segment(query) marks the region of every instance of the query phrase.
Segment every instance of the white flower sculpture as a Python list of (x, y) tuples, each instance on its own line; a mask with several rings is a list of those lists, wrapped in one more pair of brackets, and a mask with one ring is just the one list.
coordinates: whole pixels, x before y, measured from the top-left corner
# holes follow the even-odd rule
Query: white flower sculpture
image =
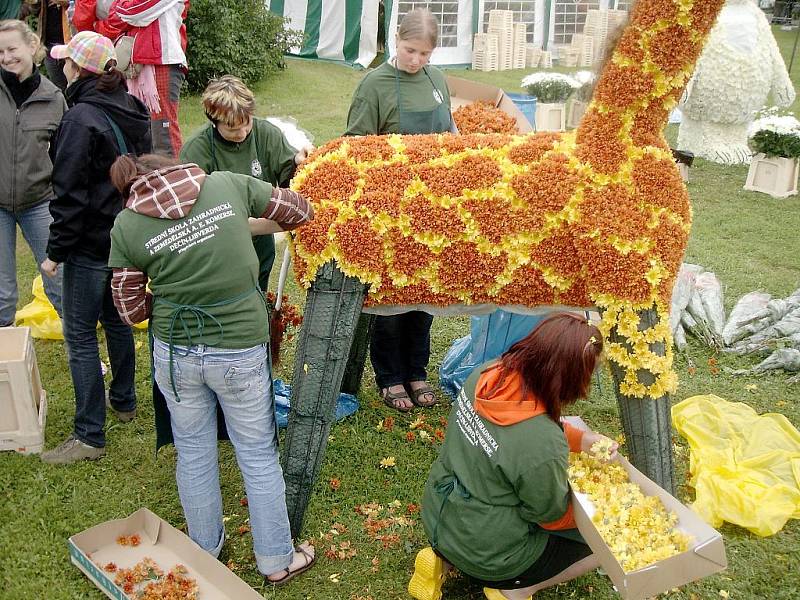
[(728, 0), (711, 32), (692, 79), (687, 88), (681, 107), (683, 117), (678, 136), (678, 148), (715, 162), (726, 164), (750, 163), (751, 153), (748, 144), (748, 128), (771, 92), (774, 104), (789, 106), (795, 100), (795, 91), (766, 17), (752, 0)]

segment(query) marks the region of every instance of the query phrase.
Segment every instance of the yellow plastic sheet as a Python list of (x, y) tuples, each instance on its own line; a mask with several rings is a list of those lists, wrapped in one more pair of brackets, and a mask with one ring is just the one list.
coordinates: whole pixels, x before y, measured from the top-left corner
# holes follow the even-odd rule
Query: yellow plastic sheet
[(697, 492), (693, 509), (712, 526), (718, 527), (725, 521), (741, 526), (760, 536), (769, 536), (779, 531), (790, 518), (800, 518), (800, 433), (785, 416), (775, 413), (759, 415), (745, 403), (733, 403), (713, 395), (702, 395), (689, 398), (672, 407), (672, 418), (677, 431), (689, 442), (691, 482)]
[[(36, 338), (55, 340), (63, 340), (62, 325), (61, 320), (46, 295), (43, 288), (42, 276), (40, 275), (34, 279), (32, 288), (33, 300), (16, 312), (15, 325), (30, 327), (32, 336)], [(134, 326), (139, 329), (147, 329), (147, 320)]]
[(55, 340), (63, 340), (61, 320), (45, 294), (41, 274), (34, 279), (32, 288), (33, 300), (16, 312), (16, 325), (30, 327), (32, 337)]

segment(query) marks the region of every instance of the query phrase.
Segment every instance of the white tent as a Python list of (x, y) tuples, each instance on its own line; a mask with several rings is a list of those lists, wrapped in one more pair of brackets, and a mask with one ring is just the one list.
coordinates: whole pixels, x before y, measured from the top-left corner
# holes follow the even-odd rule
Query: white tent
[[(412, 8), (427, 7), (436, 15), (440, 23), (440, 42), (432, 57), (432, 63), (439, 65), (465, 65), (471, 63), (472, 35), (476, 32), (485, 31), (488, 24), (489, 11), (496, 9), (514, 11), (514, 21), (528, 24), (528, 42), (543, 47), (551, 47), (570, 43), (573, 34), (582, 32), (588, 10), (610, 8), (627, 10), (634, 0), (532, 0), (520, 2), (497, 2), (485, 0), (467, 0), (448, 2), (424, 2), (400, 0), (384, 0), (387, 50), (389, 56), (394, 54), (397, 23)], [(294, 49), (293, 54), (304, 57), (336, 60), (367, 67), (376, 56), (378, 45), (378, 20), (379, 0), (268, 0), (271, 11), (289, 18), (291, 27), (306, 33), (303, 47)]]

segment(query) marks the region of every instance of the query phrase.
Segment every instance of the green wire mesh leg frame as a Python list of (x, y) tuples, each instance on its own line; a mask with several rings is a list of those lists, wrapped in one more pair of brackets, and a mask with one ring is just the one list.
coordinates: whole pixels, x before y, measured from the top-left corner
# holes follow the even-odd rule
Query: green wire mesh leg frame
[[(671, 403), (668, 395), (657, 398), (638, 398), (626, 396), (620, 393), (620, 382), (624, 379), (625, 373), (617, 364), (610, 362), (614, 385), (627, 446), (627, 451), (632, 464), (649, 478), (674, 495), (675, 491), (675, 482), (672, 444)], [(640, 331), (644, 331), (654, 326), (659, 320), (655, 309), (639, 310)], [(638, 380), (645, 385), (651, 385), (656, 377), (648, 371), (642, 370), (637, 373)], [(627, 339), (623, 337), (614, 329), (611, 333), (610, 340), (626, 345), (630, 349)], [(666, 353), (663, 343), (651, 344), (651, 351), (662, 356)]]
[(292, 398), (287, 430), (281, 454), (281, 460), (286, 486), (286, 499), (292, 534), (296, 538), (300, 536), (306, 511), (316, 478), (320, 469), (328, 439), (330, 427), (335, 417), (335, 408), (354, 334), (368, 288), (355, 278), (345, 276), (331, 260), (320, 269), (307, 295), (303, 324), (297, 346), (292, 384)]
[(362, 313), (358, 321), (346, 366), (341, 389), (342, 393), (357, 395), (360, 387), (366, 362), (366, 359), (371, 337), (371, 333), (375, 318), (375, 315)]

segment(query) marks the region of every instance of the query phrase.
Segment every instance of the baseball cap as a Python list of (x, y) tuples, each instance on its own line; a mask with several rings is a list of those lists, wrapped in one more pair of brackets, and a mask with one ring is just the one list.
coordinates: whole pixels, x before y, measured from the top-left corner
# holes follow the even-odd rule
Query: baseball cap
[(81, 31), (71, 38), (68, 44), (54, 46), (50, 52), (51, 57), (57, 59), (70, 58), (80, 67), (94, 73), (99, 74), (103, 73), (109, 60), (117, 60), (114, 46), (111, 40), (95, 32), (89, 31)]

